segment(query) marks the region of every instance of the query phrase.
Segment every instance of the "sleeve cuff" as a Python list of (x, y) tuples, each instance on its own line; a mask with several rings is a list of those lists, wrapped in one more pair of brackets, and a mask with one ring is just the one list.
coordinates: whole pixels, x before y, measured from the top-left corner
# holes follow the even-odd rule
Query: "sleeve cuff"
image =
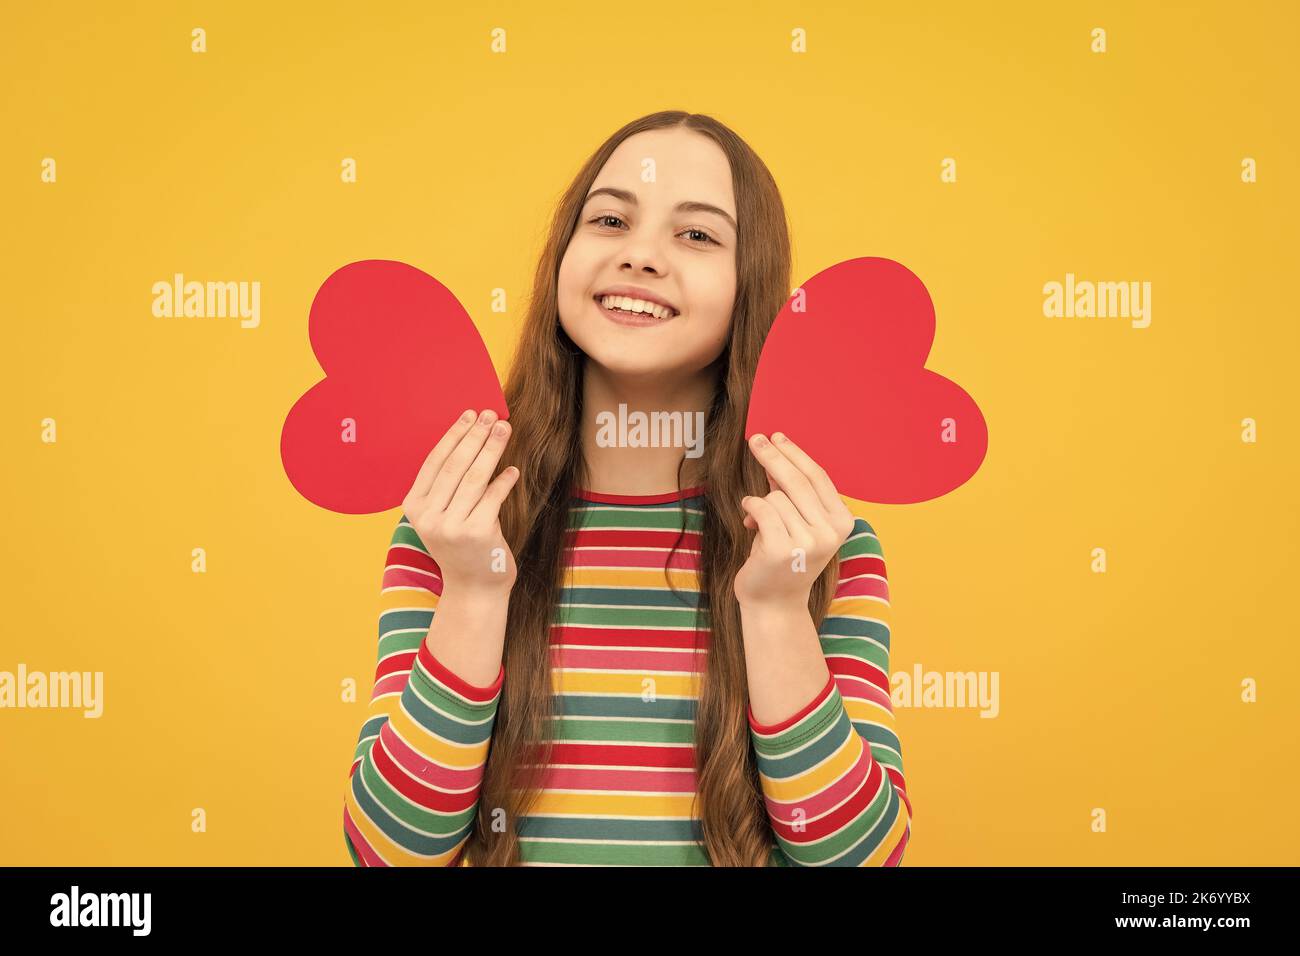
[(494, 682), (487, 686), (471, 684), (450, 670), (429, 651), (426, 641), (422, 641), (418, 650), (418, 659), (425, 669), (434, 677), (453, 691), (472, 701), (483, 703), (489, 702), (497, 696), (503, 684), (505, 673), (503, 664)]
[(810, 703), (804, 706), (793, 715), (777, 723), (765, 725), (760, 723), (756, 720), (751, 706), (747, 705), (747, 716), (751, 729), (757, 733), (766, 735), (781, 732), (787, 730), (817, 710), (829, 697), (835, 688), (834, 675), (830, 674), (826, 684)]

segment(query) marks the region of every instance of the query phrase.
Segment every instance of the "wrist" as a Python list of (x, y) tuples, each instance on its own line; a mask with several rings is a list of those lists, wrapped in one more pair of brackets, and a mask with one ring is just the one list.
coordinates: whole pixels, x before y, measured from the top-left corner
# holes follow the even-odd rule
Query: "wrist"
[(486, 583), (481, 581), (465, 582), (449, 579), (444, 581), (443, 598), (450, 592), (456, 600), (478, 606), (494, 606), (508, 601), (514, 582)]
[(739, 601), (739, 605), (742, 615), (749, 614), (793, 614), (802, 613), (807, 614), (810, 597), (810, 593), (791, 595), (768, 595), (761, 598), (755, 598)]

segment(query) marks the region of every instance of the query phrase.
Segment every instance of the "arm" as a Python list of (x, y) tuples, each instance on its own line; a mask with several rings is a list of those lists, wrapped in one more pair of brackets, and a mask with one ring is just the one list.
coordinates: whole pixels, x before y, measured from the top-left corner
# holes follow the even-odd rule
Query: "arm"
[[(355, 866), (454, 866), (474, 824), (485, 762), (504, 677), (500, 656), (505, 614), (503, 601), (485, 605), (459, 593), (444, 601), (441, 571), (404, 515), (393, 533), (382, 580), (378, 619), (378, 663), (366, 721), (361, 728), (345, 794), (344, 831), (347, 848)], [(490, 685), (471, 684), (454, 672), (430, 648), (495, 648), (497, 677)], [(488, 633), (469, 633), (468, 624), (481, 632), (487, 622)]]
[[(905, 790), (900, 743), (896, 733), (889, 686), (889, 592), (883, 554), (877, 537), (867, 521), (857, 517), (852, 532), (839, 550), (840, 568), (837, 589), (819, 634), (806, 608), (741, 608), (751, 689), (748, 718), (769, 817), (781, 852), (791, 865), (899, 866), (910, 835), (911, 806)], [(791, 687), (801, 687), (803, 697), (791, 698)], [(790, 699), (807, 701), (795, 711)], [(759, 723), (756, 710), (772, 723)], [(813, 695), (806, 691), (824, 681)]]

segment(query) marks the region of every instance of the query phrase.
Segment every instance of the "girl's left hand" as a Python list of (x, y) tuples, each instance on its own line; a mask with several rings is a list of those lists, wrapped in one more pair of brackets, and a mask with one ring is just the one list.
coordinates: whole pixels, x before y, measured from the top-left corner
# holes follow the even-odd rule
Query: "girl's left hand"
[(745, 527), (758, 531), (749, 557), (737, 574), (734, 587), (736, 597), (742, 606), (767, 604), (806, 605), (814, 582), (853, 530), (856, 519), (841, 499), (825, 471), (794, 443), (777, 431), (769, 443), (762, 434), (751, 437), (749, 448), (766, 470), (771, 491), (766, 497), (749, 497), (740, 503), (746, 512)]

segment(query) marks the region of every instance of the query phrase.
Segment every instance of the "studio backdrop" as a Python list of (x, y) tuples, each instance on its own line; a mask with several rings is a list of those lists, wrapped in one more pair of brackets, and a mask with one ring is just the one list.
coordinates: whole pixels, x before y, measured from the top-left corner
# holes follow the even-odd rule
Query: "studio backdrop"
[[(1298, 316), (1290, 294), (1297, 235), (1296, 6), (1284, 3), (664, 3), (627, 7), (582, 2), (473, 4), (43, 3), (11, 8), (0, 36), (5, 344), (0, 350), (6, 513), (0, 641), (0, 865), (351, 865), (343, 833), (344, 794), (376, 678), (380, 589), (402, 503), (359, 460), (296, 474), (293, 410), (351, 354), (380, 396), (415, 379), (443, 397), (470, 370), (506, 381), (537, 262), (560, 193), (607, 135), (638, 116), (669, 109), (711, 115), (738, 132), (768, 164), (785, 204), (793, 243), (792, 296), (872, 263), (906, 285), (910, 306), (859, 325), (778, 320), (765, 359), (806, 377), (764, 386), (768, 412), (799, 407), (798, 383), (860, 376), (855, 399), (836, 410), (855, 456), (837, 472), (850, 507), (877, 535), (888, 567), (889, 707), (908, 801), (906, 865), (1283, 865), (1300, 857), (1295, 798), (1300, 656), (1296, 651)], [(464, 339), (390, 340), (374, 281), (348, 306), (368, 344), (360, 350), (313, 338), (326, 284), (355, 263), (398, 263), (465, 311)], [(388, 415), (386, 433), (430, 448), (441, 432)], [(952, 458), (910, 457), (905, 438), (928, 427)], [(915, 424), (936, 394), (961, 403), (962, 415)], [(838, 306), (877, 287), (842, 285)], [(798, 370), (810, 345), (829, 365)]]

